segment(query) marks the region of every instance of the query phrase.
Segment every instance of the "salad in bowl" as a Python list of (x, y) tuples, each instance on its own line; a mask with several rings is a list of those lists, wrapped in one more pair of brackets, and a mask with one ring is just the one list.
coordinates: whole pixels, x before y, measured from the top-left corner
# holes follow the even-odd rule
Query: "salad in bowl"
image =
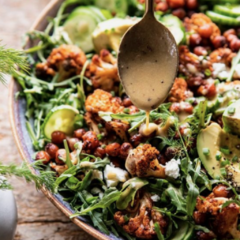
[(51, 189), (67, 203), (73, 213), (71, 219), (80, 218), (92, 225), (102, 233), (115, 235), (119, 239), (156, 239), (183, 240), (240, 239), (239, 221), (240, 205), (240, 22), (240, 0), (225, 1), (191, 0), (155, 0), (155, 17), (171, 31), (179, 47), (179, 70), (173, 86), (166, 101), (150, 113), (149, 133), (143, 131), (146, 119), (146, 113), (134, 105), (124, 91), (119, 78), (117, 66), (117, 54), (122, 37), (128, 29), (140, 20), (143, 15), (145, 6), (143, 0), (65, 0), (60, 6), (55, 18), (50, 18), (47, 26), (44, 31), (29, 31), (26, 38), (34, 43), (32, 47), (25, 49), (30, 67), (28, 72), (21, 71), (14, 76), (21, 88), (17, 94), (19, 101), (25, 99), (25, 116), (26, 126), (35, 151), (33, 160), (42, 163), (44, 172), (51, 170), (54, 183)]

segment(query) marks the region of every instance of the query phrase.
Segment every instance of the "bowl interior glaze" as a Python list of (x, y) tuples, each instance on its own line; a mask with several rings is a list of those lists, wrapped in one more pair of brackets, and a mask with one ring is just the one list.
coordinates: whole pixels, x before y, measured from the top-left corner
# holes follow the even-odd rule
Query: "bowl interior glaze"
[[(27, 131), (26, 126), (25, 111), (26, 113), (26, 103), (25, 99), (17, 99), (16, 101), (15, 94), (21, 89), (18, 83), (12, 79), (9, 88), (10, 93), (9, 98), (10, 120), (14, 137), (18, 148), (23, 160), (29, 164), (33, 162), (33, 158), (32, 157), (35, 152), (33, 148), (32, 143)], [(37, 30), (41, 31), (45, 29), (47, 25), (47, 17), (52, 17), (56, 16), (57, 11), (59, 7), (64, 0), (52, 0), (46, 7), (37, 19), (30, 30)], [(100, 240), (123, 240), (123, 238), (115, 237), (112, 233), (108, 236), (102, 233), (97, 230), (83, 217), (71, 219), (74, 223), (97, 239)], [(58, 194), (53, 194), (49, 192), (46, 188), (42, 187), (41, 190), (52, 203), (61, 211), (68, 217), (74, 213), (70, 206), (67, 202), (64, 202), (62, 196)], [(29, 41), (25, 47), (29, 47), (33, 46), (34, 42)], [(38, 173), (34, 169), (30, 167), (32, 171), (36, 174)]]

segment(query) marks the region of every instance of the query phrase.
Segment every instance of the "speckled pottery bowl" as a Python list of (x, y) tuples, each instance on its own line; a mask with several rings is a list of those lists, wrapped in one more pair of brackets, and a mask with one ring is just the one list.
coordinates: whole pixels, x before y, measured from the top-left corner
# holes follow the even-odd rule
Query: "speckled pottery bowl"
[[(15, 97), (16, 92), (19, 91), (20, 87), (13, 78), (9, 87), (10, 91), (9, 98), (10, 119), (13, 132), (17, 146), (22, 157), (26, 163), (32, 163), (33, 161), (32, 157), (34, 153), (33, 147), (25, 125), (26, 121), (25, 116), (26, 106), (26, 102), (24, 99), (20, 99), (16, 100)], [(37, 19), (30, 30), (36, 30), (43, 31), (47, 25), (47, 21), (48, 17), (52, 17), (56, 16), (57, 11), (59, 7), (64, 0), (52, 0), (43, 11)], [(123, 238), (118, 238), (111, 234), (108, 236), (100, 232), (87, 222), (87, 220), (82, 217), (72, 219), (73, 222), (88, 233), (94, 237), (99, 240), (123, 240)], [(42, 187), (42, 191), (49, 200), (61, 211), (68, 217), (74, 213), (68, 203), (64, 202), (62, 197), (58, 194), (53, 194), (49, 192), (46, 188)], [(29, 41), (27, 45), (27, 48), (35, 44)], [(34, 172), (33, 173), (37, 174), (34, 169), (30, 169)]]

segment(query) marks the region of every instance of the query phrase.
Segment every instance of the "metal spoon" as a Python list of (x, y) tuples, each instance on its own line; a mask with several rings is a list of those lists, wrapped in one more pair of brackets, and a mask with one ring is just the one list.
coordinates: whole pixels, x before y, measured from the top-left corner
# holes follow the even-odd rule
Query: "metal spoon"
[(137, 107), (146, 111), (149, 111), (158, 107), (166, 98), (174, 82), (178, 67), (178, 48), (174, 38), (169, 30), (154, 17), (154, 0), (146, 0), (146, 10), (143, 18), (126, 32), (121, 42), (118, 57), (118, 65), (119, 75), (124, 88), (131, 100)]

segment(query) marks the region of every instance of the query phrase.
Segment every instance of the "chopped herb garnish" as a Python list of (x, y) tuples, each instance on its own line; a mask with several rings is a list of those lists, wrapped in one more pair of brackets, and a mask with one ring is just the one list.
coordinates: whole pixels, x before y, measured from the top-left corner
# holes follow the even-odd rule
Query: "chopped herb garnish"
[(218, 151), (216, 154), (216, 160), (219, 161), (221, 160), (222, 156), (221, 152)]
[(207, 156), (211, 153), (210, 152), (209, 148), (203, 148), (203, 154)]
[(225, 168), (221, 168), (220, 171), (222, 176), (225, 177), (227, 176), (227, 173)]
[(228, 155), (230, 154), (230, 151), (228, 147), (221, 147), (220, 150), (223, 154)]

